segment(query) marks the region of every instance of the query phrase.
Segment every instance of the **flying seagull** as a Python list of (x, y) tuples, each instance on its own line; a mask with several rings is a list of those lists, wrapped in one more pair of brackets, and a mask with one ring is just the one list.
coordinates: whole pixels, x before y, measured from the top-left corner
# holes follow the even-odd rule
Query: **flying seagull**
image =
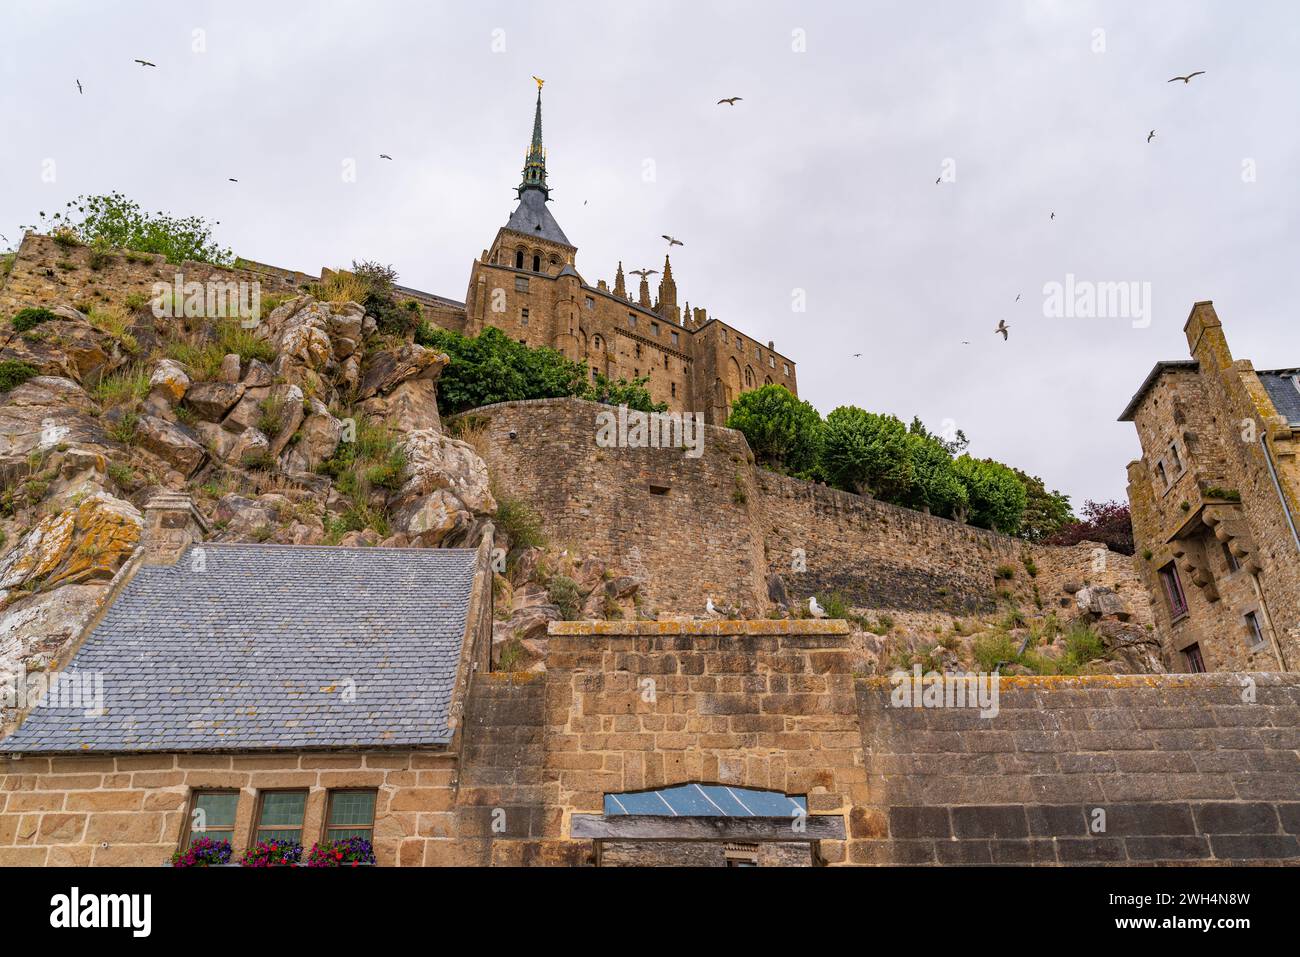
[(1015, 300), (1015, 301), (1019, 302), (1021, 298), (1021, 294), (1018, 294)]
[(379, 158), (391, 161), (392, 157), (387, 154), (379, 154)]
[(740, 101), (744, 98), (737, 96), (733, 97), (725, 98), (719, 100), (717, 104), (718, 105), (726, 104), (730, 106), (734, 106), (736, 102)]
[(142, 66), (147, 67), (155, 67), (156, 69), (156, 64), (142, 59), (136, 59), (133, 61)]
[(1196, 71), (1185, 76), (1176, 76), (1168, 80), (1169, 83), (1175, 82), (1181, 80), (1187, 85), (1193, 77), (1204, 74), (1206, 71), (1200, 70), (1202, 71)]
[(971, 343), (967, 340), (962, 340), (962, 344), (964, 345), (968, 345)]
[(674, 245), (684, 246), (683, 242), (670, 236), (664, 233), (661, 237), (668, 241), (670, 247)]
[(1050, 220), (1054, 220), (1055, 216), (1055, 215), (1054, 211), (1052, 211), (1050, 216)]
[(1152, 129), (1149, 134), (1147, 140), (1148, 144), (1153, 139), (1156, 134), (1156, 130)]
[(940, 177), (936, 179), (935, 184), (940, 184), (942, 179), (942, 175)]
[(228, 178), (228, 181), (234, 183), (238, 183), (238, 180), (234, 178)]
[(998, 325), (994, 330), (995, 334), (1000, 333), (1003, 337), (1004, 341), (1007, 341), (1009, 337), (1008, 333), (1009, 327), (1005, 322), (1005, 320), (1000, 319)]
[(648, 275), (657, 274), (659, 270), (647, 269), (643, 269), (639, 270), (630, 270), (629, 273), (633, 275), (637, 275), (645, 279)]
[(851, 355), (855, 358), (860, 357), (861, 357), (862, 353), (856, 353)]
[(815, 596), (811, 596), (808, 602), (809, 611), (814, 618), (826, 618), (826, 612), (817, 601)]
[(76, 79), (76, 83), (79, 93), (84, 95), (84, 91), (81, 84), (79, 79)]

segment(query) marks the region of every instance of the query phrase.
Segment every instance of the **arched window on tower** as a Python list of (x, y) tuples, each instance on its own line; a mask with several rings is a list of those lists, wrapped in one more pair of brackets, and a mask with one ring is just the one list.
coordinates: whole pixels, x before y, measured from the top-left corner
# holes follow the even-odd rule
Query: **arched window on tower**
[(523, 249), (518, 249), (516, 252), (515, 263), (515, 267), (519, 269), (524, 269), (524, 253)]
[(541, 257), (537, 254), (534, 254), (532, 262), (532, 271), (536, 272), (540, 272)]

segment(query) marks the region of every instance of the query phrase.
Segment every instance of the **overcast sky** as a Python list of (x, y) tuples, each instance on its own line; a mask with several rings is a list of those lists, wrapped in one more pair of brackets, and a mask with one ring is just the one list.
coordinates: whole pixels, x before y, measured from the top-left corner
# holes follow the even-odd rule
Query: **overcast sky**
[[(241, 256), (312, 272), (366, 258), (394, 264), (403, 284), (463, 300), (471, 263), (509, 216), (531, 127), (535, 74), (544, 78), (544, 123), (554, 215), (576, 246), (585, 280), (612, 279), (615, 266), (661, 268), (667, 232), (686, 241), (672, 253), (679, 295), (796, 360), (801, 394), (824, 414), (843, 403), (964, 429), (975, 453), (1019, 466), (1081, 501), (1125, 497), (1125, 464), (1140, 453), (1133, 426), (1114, 421), (1155, 360), (1186, 357), (1182, 326), (1194, 301), (1213, 299), (1235, 354), (1265, 368), (1300, 364), (1293, 286), (1300, 262), (1300, 5), (1287, 2), (1056, 2), (1044, 0), (866, 3), (534, 2), (530, 3), (32, 2), (5, 0), (0, 38), (0, 232), (16, 244), (21, 226), (79, 194), (121, 190), (147, 208), (219, 219), (218, 238)], [(1045, 315), (1046, 285), (1079, 281), (1150, 283), (1150, 319)], [(1000, 318), (1012, 327), (1007, 343), (992, 332)], [(356, 182), (343, 179), (347, 159), (356, 159)], [(735, 108), (714, 105), (721, 96), (743, 96)], [(1165, 80), (1204, 69), (1189, 85)]]

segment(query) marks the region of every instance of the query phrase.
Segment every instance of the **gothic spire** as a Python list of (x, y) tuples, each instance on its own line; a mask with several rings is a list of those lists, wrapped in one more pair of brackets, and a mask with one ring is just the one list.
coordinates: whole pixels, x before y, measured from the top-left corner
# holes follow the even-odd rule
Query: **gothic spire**
[(541, 101), (542, 81), (538, 80), (538, 89), (532, 138), (526, 155), (521, 184), (516, 188), (520, 198), (526, 189), (538, 189), (549, 201), (549, 190), (546, 180), (546, 157), (542, 137), (542, 112)]

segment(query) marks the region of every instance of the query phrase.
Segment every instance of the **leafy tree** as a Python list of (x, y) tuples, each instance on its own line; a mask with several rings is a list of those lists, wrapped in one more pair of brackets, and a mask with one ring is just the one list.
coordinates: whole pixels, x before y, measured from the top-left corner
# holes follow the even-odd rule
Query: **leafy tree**
[(950, 452), (941, 440), (927, 435), (923, 431), (909, 430), (906, 440), (908, 458), (911, 466), (912, 482), (895, 503), (916, 510), (928, 510), (933, 514), (945, 517), (952, 517), (967, 510), (969, 503), (967, 489), (958, 478)]
[(828, 480), (841, 488), (887, 500), (894, 500), (904, 492), (912, 481), (911, 467), (908, 454), (907, 431), (901, 420), (893, 416), (870, 413), (854, 406), (842, 406), (832, 411), (826, 418), (823, 430), (821, 468)]
[(958, 479), (965, 486), (969, 503), (969, 520), (971, 524), (1009, 534), (1015, 534), (1019, 528), (1027, 500), (1025, 487), (1012, 469), (990, 459), (977, 460), (965, 453), (952, 463)]
[(956, 430), (951, 440), (945, 439), (940, 435), (929, 432), (919, 418), (914, 416), (908, 428), (909, 433), (932, 439), (940, 445), (952, 456), (965, 452), (969, 445), (969, 440), (962, 429)]
[(1012, 468), (1025, 487), (1027, 495), (1027, 502), (1020, 526), (1019, 536), (1027, 540), (1036, 542), (1041, 541), (1076, 520), (1068, 496), (1054, 490), (1049, 492), (1040, 478)]
[(1087, 500), (1082, 508), (1083, 519), (1066, 525), (1043, 540), (1046, 544), (1071, 546), (1082, 541), (1093, 541), (1103, 544), (1110, 550), (1127, 555), (1134, 555), (1135, 547), (1134, 537), (1129, 504), (1115, 501), (1098, 502)]
[(603, 374), (597, 373), (593, 382), (587, 384), (581, 392), (575, 393), (578, 397), (610, 405), (626, 405), (630, 408), (646, 412), (661, 412), (667, 410), (667, 403), (655, 403), (645, 386), (649, 380), (649, 375), (632, 379), (620, 378), (615, 381), (608, 378)]
[(68, 236), (96, 248), (119, 248), (164, 255), (168, 262), (177, 263), (187, 260), (205, 262), (221, 266), (232, 265), (234, 258), (230, 250), (221, 246), (212, 238), (212, 226), (218, 225), (198, 216), (179, 218), (160, 211), (153, 214), (142, 211), (139, 205), (118, 192), (100, 195), (81, 195), (66, 204), (65, 210), (48, 215), (41, 210), (38, 224), (22, 227), (30, 231)]
[(413, 335), (420, 325), (423, 316), (417, 301), (409, 300), (403, 304), (397, 303), (395, 283), (398, 275), (392, 266), (370, 261), (354, 261), (352, 272), (365, 289), (360, 303), (368, 314), (374, 317), (379, 331), (386, 334), (406, 336)]
[(771, 384), (743, 393), (733, 403), (727, 426), (740, 431), (744, 434), (759, 463), (772, 469), (800, 476), (810, 476), (817, 467), (822, 434), (822, 421), (818, 412), (810, 403), (800, 400), (782, 385)]
[(497, 327), (488, 327), (476, 338), (426, 325), (418, 327), (416, 342), (446, 352), (451, 360), (439, 379), (438, 400), (440, 413), (448, 415), (499, 402), (570, 396), (628, 406), (645, 412), (662, 411), (666, 406), (654, 403), (644, 386), (648, 377), (612, 382), (601, 375), (591, 384), (586, 364), (567, 359), (561, 352), (547, 348), (533, 348), (513, 340)]

